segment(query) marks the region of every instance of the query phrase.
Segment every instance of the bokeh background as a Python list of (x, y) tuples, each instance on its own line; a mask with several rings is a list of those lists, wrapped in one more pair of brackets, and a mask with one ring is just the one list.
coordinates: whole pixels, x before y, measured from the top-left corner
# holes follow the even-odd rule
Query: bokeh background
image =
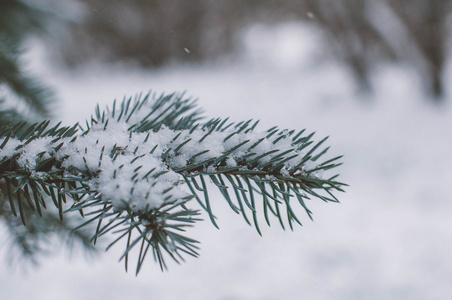
[[(218, 193), (213, 207), (221, 229), (217, 230), (206, 220), (190, 230), (191, 236), (201, 241), (201, 257), (179, 265), (171, 264), (168, 272), (162, 273), (150, 257), (138, 277), (124, 271), (123, 264), (116, 262), (124, 249), (120, 245), (103, 254), (102, 242), (97, 256), (85, 247), (66, 245), (67, 234), (55, 235), (35, 247), (36, 266), (15, 247), (10, 246), (16, 235), (29, 236), (0, 209), (0, 238), (2, 242), (0, 272), (1, 299), (369, 299), (447, 299), (452, 292), (452, 156), (451, 59), (452, 1), (392, 0), (233, 0), (229, 1), (209, 0), (96, 0), (32, 1), (7, 0), (0, 4), (0, 103), (32, 118), (50, 117), (69, 125), (89, 118), (98, 102), (101, 108), (118, 99), (151, 89), (157, 92), (183, 91), (196, 98), (208, 117), (229, 117), (233, 120), (260, 119), (260, 131), (275, 126), (316, 131), (319, 139), (329, 134), (332, 156), (344, 155), (340, 179), (351, 186), (339, 198), (342, 204), (309, 203), (315, 217), (313, 223), (299, 211), (304, 226), (291, 231), (282, 231), (275, 218), (272, 228), (263, 228), (263, 238), (230, 210)], [(35, 85), (31, 91), (10, 83), (11, 66), (1, 61), (3, 57), (13, 56), (22, 75)], [(49, 100), (44, 109), (27, 108), (26, 98), (36, 95)]]

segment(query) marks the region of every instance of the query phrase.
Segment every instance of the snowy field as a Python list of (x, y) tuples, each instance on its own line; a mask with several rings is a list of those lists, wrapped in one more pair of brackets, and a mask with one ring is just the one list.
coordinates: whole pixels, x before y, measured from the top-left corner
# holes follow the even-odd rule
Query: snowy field
[(313, 223), (299, 210), (304, 226), (295, 228), (294, 232), (283, 231), (274, 219), (272, 228), (263, 228), (263, 238), (230, 210), (219, 194), (213, 208), (219, 220), (220, 230), (215, 229), (207, 219), (191, 230), (189, 235), (201, 241), (201, 257), (179, 265), (170, 262), (170, 271), (162, 273), (150, 257), (137, 278), (133, 272), (125, 273), (123, 264), (117, 262), (124, 246), (118, 246), (94, 259), (86, 259), (81, 255), (69, 256), (68, 251), (56, 251), (56, 255), (43, 260), (40, 268), (24, 270), (10, 267), (5, 263), (0, 264), (0, 288), (3, 299), (291, 299), (448, 299), (452, 293), (452, 112), (450, 96), (445, 105), (435, 106), (421, 92), (420, 82), (408, 68), (395, 67), (376, 70), (374, 77), (376, 93), (366, 98), (356, 94), (351, 80), (344, 67), (321, 59), (315, 31), (295, 24), (286, 24), (274, 29), (258, 26), (251, 28), (245, 35), (243, 55), (235, 62), (205, 64), (201, 66), (173, 65), (157, 71), (142, 71), (124, 66), (109, 67), (93, 66), (72, 73), (34, 62), (33, 69), (47, 78), (47, 83), (54, 86), (61, 101), (59, 111), (67, 124), (85, 120), (93, 113), (97, 102), (103, 107), (117, 98), (152, 89), (159, 92), (186, 91), (197, 98), (207, 117), (229, 117), (237, 121), (252, 118), (261, 120), (259, 127), (262, 131), (274, 126), (315, 131), (318, 140), (329, 134), (330, 157), (344, 154), (344, 165), (340, 167), (342, 181), (350, 185), (345, 194), (338, 194), (341, 204), (327, 204), (317, 200), (309, 203), (315, 217)]

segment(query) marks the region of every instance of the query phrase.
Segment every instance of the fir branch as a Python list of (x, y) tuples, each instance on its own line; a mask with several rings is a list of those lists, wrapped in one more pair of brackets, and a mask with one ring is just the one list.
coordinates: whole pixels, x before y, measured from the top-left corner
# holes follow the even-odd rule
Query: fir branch
[[(265, 132), (255, 132), (257, 123), (250, 120), (235, 124), (215, 118), (200, 124), (202, 118), (194, 100), (176, 94), (158, 95), (150, 94), (129, 98), (102, 111), (98, 108), (84, 128), (78, 124), (66, 128), (58, 124), (50, 128), (49, 121), (35, 124), (18, 123), (12, 124), (0, 130), (0, 178), (6, 182), (12, 212), (20, 215), (25, 225), (26, 217), (24, 206), (41, 213), (50, 198), (63, 218), (63, 210), (80, 212), (87, 220), (80, 228), (92, 223), (97, 229), (91, 240), (95, 243), (99, 237), (111, 232), (119, 236), (109, 247), (121, 240), (127, 240), (123, 258), (127, 267), (131, 250), (139, 245), (137, 274), (150, 247), (162, 270), (166, 268), (165, 255), (177, 262), (183, 261), (183, 255), (197, 256), (197, 242), (179, 232), (199, 221), (199, 212), (187, 208), (186, 203), (194, 198), (207, 213), (214, 226), (218, 228), (208, 191), (212, 185), (218, 189), (233, 211), (239, 214), (261, 234), (258, 219), (259, 206), (258, 199), (262, 198), (262, 207), (266, 223), (270, 225), (269, 212), (275, 216), (284, 229), (286, 221), (292, 231), (294, 223), (302, 224), (293, 205), (300, 205), (312, 220), (312, 212), (306, 207), (306, 201), (317, 198), (327, 202), (338, 202), (335, 192), (343, 192), (344, 184), (336, 180), (337, 175), (325, 180), (323, 174), (340, 165), (337, 161), (340, 157), (320, 161), (329, 148), (320, 149), (326, 138), (316, 143), (312, 142), (313, 134), (305, 135), (304, 130), (296, 134), (295, 130), (280, 130), (274, 127)], [(206, 183), (205, 177), (210, 178), (211, 184)]]
[(72, 231), (74, 222), (80, 222), (80, 219), (73, 215), (70, 216), (62, 223), (54, 210), (43, 210), (40, 215), (33, 211), (28, 205), (24, 205), (21, 212), (27, 221), (27, 226), (23, 225), (21, 219), (17, 218), (17, 214), (14, 210), (17, 205), (18, 198), (8, 199), (7, 194), (12, 195), (11, 190), (7, 191), (8, 187), (4, 181), (0, 181), (0, 219), (6, 230), (7, 236), (7, 244), (8, 248), (6, 252), (10, 261), (27, 261), (37, 266), (40, 257), (51, 252), (50, 245), (53, 245), (53, 237), (58, 237), (65, 241), (71, 250), (78, 244), (82, 246), (90, 254), (94, 254), (97, 250), (90, 241), (90, 234), (89, 230)]
[[(15, 113), (18, 109), (18, 105), (13, 105), (4, 114), (0, 120), (18, 120), (26, 116), (32, 119), (39, 119), (44, 116), (48, 116), (50, 107), (53, 101), (53, 96), (50, 90), (24, 71), (19, 60), (21, 56), (22, 52), (19, 48), (18, 42), (13, 40), (8, 36), (0, 31), (0, 89), (7, 87), (11, 94), (15, 95), (15, 101), (21, 103), (23, 108), (21, 112)], [(3, 107), (5, 103), (0, 103)]]

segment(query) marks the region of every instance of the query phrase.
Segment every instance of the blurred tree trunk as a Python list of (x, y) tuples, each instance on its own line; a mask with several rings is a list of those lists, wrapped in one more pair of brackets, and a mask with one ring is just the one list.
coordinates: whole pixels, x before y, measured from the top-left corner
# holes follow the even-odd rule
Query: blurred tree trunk
[[(371, 17), (376, 18), (379, 23), (386, 22), (372, 10), (372, 0), (305, 0), (306, 5), (303, 9), (311, 12), (315, 17), (314, 23), (323, 29), (327, 38), (338, 57), (348, 66), (362, 90), (371, 90), (370, 78), (373, 68), (385, 61), (394, 61), (407, 62), (414, 65), (423, 79), (426, 90), (436, 102), (443, 98), (445, 91), (443, 80), (443, 74), (447, 56), (449, 38), (447, 21), (451, 11), (451, 0), (437, 0), (433, 1), (417, 0), (386, 0), (379, 3), (387, 3), (386, 5), (397, 19), (397, 24), (403, 25), (402, 31), (407, 35), (403, 40), (404, 44), (399, 47), (393, 47), (390, 41), (391, 37), (385, 35), (373, 24)], [(420, 55), (414, 56), (408, 54), (408, 49), (413, 49)]]
[(338, 56), (350, 69), (360, 89), (365, 92), (371, 91), (370, 75), (373, 69), (380, 60), (391, 60), (395, 59), (396, 55), (391, 46), (387, 43), (386, 39), (373, 25), (368, 16), (368, 2), (364, 0), (305, 0), (307, 11), (313, 14), (315, 23), (323, 29), (332, 48)]
[(451, 1), (447, 0), (423, 1), (419, 0), (415, 1), (401, 0), (390, 0), (389, 3), (406, 28), (413, 46), (418, 48), (423, 58), (425, 66), (423, 68), (425, 73), (426, 87), (429, 92), (434, 96), (436, 100), (440, 100), (444, 96), (445, 88), (442, 79), (446, 60), (448, 41), (449, 41), (447, 23), (448, 17), (451, 11)]

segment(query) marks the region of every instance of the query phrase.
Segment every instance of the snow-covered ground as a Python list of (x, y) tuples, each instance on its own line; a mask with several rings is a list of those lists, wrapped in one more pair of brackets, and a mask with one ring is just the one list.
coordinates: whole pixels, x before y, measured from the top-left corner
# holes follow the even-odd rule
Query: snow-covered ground
[(218, 218), (221, 229), (217, 230), (207, 220), (190, 230), (191, 236), (201, 241), (201, 257), (181, 265), (171, 264), (168, 272), (162, 273), (150, 257), (138, 277), (132, 273), (125, 273), (123, 264), (117, 262), (124, 247), (118, 246), (94, 259), (87, 260), (80, 255), (69, 258), (63, 250), (43, 261), (41, 267), (27, 272), (9, 267), (4, 262), (0, 266), (1, 299), (448, 299), (452, 293), (452, 113), (450, 102), (436, 107), (421, 93), (420, 84), (408, 67), (386, 67), (374, 73), (375, 94), (365, 99), (355, 94), (352, 81), (344, 68), (330, 61), (323, 61), (315, 31), (296, 24), (285, 24), (273, 30), (264, 26), (253, 27), (245, 34), (244, 53), (238, 61), (194, 66), (174, 65), (157, 71), (142, 71), (122, 66), (111, 67), (93, 66), (72, 73), (37, 64), (33, 67), (56, 88), (61, 104), (59, 111), (68, 124), (88, 118), (98, 102), (101, 107), (111, 103), (113, 99), (152, 89), (161, 92), (184, 91), (198, 98), (208, 117), (230, 117), (234, 120), (261, 119), (260, 130), (273, 127), (316, 130), (318, 138), (330, 135), (331, 155), (345, 155), (340, 171), (342, 181), (351, 185), (340, 196), (341, 204), (327, 204), (314, 200), (310, 205), (314, 213), (314, 222), (309, 221), (299, 210), (304, 225), (293, 232), (281, 230), (275, 219), (271, 228), (264, 228), (262, 238), (238, 216), (233, 213), (219, 194), (213, 208)]

